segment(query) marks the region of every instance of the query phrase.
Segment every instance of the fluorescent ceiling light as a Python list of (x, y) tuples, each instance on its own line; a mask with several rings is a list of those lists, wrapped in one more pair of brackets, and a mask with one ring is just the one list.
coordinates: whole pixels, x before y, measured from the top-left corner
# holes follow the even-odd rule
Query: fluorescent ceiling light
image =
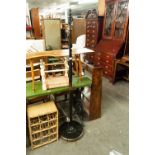
[(78, 3), (79, 4), (84, 4), (93, 3), (97, 3), (99, 1), (97, 0), (79, 0)]

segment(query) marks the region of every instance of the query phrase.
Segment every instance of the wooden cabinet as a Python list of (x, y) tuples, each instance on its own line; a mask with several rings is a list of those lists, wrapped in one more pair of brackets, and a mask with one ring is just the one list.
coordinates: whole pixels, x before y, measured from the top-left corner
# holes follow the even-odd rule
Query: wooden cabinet
[(73, 22), (72, 35), (72, 43), (76, 43), (77, 36), (78, 37), (81, 35), (86, 34), (86, 19), (84, 18), (73, 18)]
[[(97, 12), (96, 14), (96, 10), (89, 10), (86, 16), (86, 47), (94, 50), (97, 44), (102, 37), (102, 33), (103, 21), (103, 17), (98, 17)], [(94, 55), (96, 54), (92, 53), (94, 54), (87, 54), (86, 57), (87, 60), (92, 63), (94, 62)]]
[(32, 8), (30, 12), (32, 24), (33, 28), (34, 34), (35, 39), (40, 39), (41, 37), (40, 21), (39, 18), (39, 12), (38, 8)]
[(94, 65), (97, 66), (102, 67), (103, 69), (103, 75), (112, 81), (114, 74), (114, 60), (123, 56), (124, 52), (125, 43), (126, 33), (127, 35), (128, 16), (128, 0), (106, 0), (106, 7), (104, 20), (103, 29), (102, 38), (95, 48), (96, 53), (95, 51)]

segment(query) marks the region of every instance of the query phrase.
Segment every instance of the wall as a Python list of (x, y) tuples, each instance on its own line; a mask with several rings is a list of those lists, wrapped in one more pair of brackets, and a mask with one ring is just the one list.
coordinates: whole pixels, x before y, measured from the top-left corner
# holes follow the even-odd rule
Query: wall
[(104, 16), (105, 8), (105, 0), (98, 0), (98, 15), (100, 16)]

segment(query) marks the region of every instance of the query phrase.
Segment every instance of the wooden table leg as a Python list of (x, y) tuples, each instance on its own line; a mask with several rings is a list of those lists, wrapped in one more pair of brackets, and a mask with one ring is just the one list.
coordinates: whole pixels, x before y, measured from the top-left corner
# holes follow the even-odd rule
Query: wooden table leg
[(114, 60), (114, 72), (112, 81), (113, 85), (115, 82), (116, 74), (117, 64), (117, 60)]

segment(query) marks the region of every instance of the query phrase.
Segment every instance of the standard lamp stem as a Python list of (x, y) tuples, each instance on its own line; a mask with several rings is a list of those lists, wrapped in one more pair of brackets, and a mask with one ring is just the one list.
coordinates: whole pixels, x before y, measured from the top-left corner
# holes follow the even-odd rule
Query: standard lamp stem
[(69, 23), (69, 80), (70, 92), (69, 97), (70, 95), (69, 103), (69, 107), (70, 117), (70, 121), (72, 121), (72, 109), (73, 95), (71, 91), (72, 85), (72, 37), (71, 33), (72, 35), (71, 30), (71, 26), (72, 20), (71, 9), (69, 9), (69, 21), (68, 19)]

